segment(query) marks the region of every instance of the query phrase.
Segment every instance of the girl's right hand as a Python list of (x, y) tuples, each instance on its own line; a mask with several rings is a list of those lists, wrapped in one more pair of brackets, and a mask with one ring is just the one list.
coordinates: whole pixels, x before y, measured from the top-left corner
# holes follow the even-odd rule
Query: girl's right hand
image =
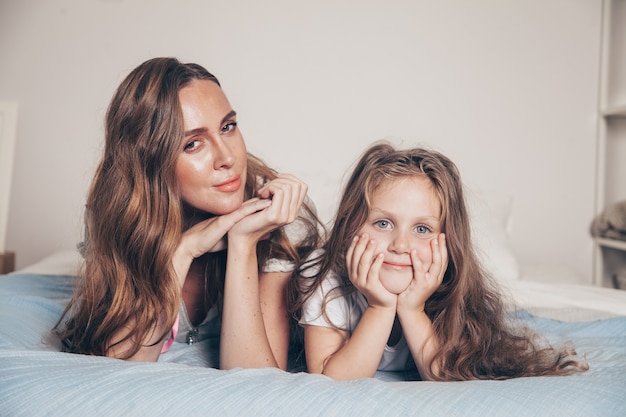
[(379, 274), (383, 261), (383, 254), (375, 254), (376, 242), (370, 239), (366, 233), (360, 236), (355, 236), (346, 253), (346, 261), (349, 278), (353, 284), (366, 298), (371, 307), (395, 308), (397, 301), (397, 295), (390, 292), (383, 286), (379, 279)]

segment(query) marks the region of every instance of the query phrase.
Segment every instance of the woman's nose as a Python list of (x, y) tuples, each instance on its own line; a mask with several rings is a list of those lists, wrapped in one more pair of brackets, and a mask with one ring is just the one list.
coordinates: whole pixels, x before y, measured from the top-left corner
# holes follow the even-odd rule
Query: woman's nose
[(234, 164), (235, 160), (234, 154), (226, 142), (220, 138), (215, 142), (214, 165), (215, 169), (229, 168)]

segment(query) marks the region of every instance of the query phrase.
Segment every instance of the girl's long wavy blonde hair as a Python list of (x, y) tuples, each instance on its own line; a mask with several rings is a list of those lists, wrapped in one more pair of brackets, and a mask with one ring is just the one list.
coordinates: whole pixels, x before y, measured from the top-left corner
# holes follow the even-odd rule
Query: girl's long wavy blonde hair
[[(217, 78), (200, 65), (181, 62), (174, 58), (155, 58), (142, 63), (123, 80), (113, 97), (106, 114), (104, 152), (91, 185), (86, 204), (85, 226), (84, 267), (73, 297), (52, 332), (60, 338), (66, 351), (104, 356), (114, 343), (130, 340), (135, 347), (127, 352), (127, 357), (134, 355), (154, 329), (157, 321), (164, 320), (167, 330), (172, 327), (179, 309), (181, 293), (171, 261), (184, 230), (193, 224), (189, 210), (181, 202), (175, 176), (175, 166), (180, 150), (180, 141), (183, 136), (183, 122), (178, 95), (180, 90), (193, 80), (209, 80), (219, 85)], [(298, 261), (301, 255), (317, 245), (318, 234), (315, 214), (306, 206), (307, 216), (298, 218), (307, 226), (307, 237), (295, 248), (278, 228), (270, 240), (261, 242), (257, 248), (259, 265), (263, 265), (269, 256)], [(222, 290), (226, 260), (225, 251), (206, 255), (207, 299), (215, 301)], [(259, 159), (249, 154), (245, 193), (247, 197), (255, 195), (259, 178), (272, 179), (276, 174)], [(129, 323), (134, 323), (134, 329), (122, 340), (111, 340), (112, 336)]]
[(587, 365), (573, 359), (574, 350), (556, 350), (549, 346), (537, 343), (537, 335), (527, 328), (513, 325), (509, 319), (499, 292), (492, 279), (479, 262), (472, 245), (471, 226), (463, 194), (461, 178), (457, 167), (449, 158), (435, 151), (421, 148), (398, 150), (386, 142), (379, 142), (367, 149), (359, 160), (345, 186), (328, 240), (324, 244), (323, 254), (315, 260), (303, 263), (300, 267), (300, 283), (291, 285), (291, 311), (297, 317), (304, 301), (315, 291), (329, 271), (335, 271), (342, 281), (340, 287), (328, 294), (325, 303), (337, 296), (352, 296), (356, 290), (349, 280), (346, 266), (345, 253), (351, 241), (368, 217), (372, 193), (385, 181), (410, 176), (426, 176), (431, 182), (442, 206), (441, 220), (442, 230), (446, 235), (449, 262), (441, 285), (429, 299), (425, 307), (441, 346), (433, 361), (439, 364), (439, 373), (434, 376), (440, 380), (496, 379), (541, 375), (562, 375), (585, 369)]

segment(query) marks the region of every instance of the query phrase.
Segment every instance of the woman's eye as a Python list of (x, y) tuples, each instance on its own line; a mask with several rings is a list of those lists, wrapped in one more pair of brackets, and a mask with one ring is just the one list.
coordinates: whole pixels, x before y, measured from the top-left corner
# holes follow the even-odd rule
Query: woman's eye
[(189, 152), (194, 150), (198, 148), (200, 144), (200, 141), (196, 139), (189, 142), (184, 146), (184, 150), (185, 152)]
[(237, 122), (233, 122), (235, 121), (225, 124), (222, 128), (222, 132), (225, 133), (235, 130), (237, 126)]

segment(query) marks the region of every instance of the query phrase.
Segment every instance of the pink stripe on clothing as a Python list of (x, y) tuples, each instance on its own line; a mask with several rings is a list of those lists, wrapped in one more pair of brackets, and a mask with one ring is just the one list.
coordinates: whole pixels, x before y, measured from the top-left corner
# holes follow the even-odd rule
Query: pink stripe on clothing
[(170, 336), (163, 346), (161, 352), (161, 354), (167, 352), (171, 346), (174, 342), (178, 333), (179, 323), (179, 315), (177, 315), (175, 322), (172, 328)]

